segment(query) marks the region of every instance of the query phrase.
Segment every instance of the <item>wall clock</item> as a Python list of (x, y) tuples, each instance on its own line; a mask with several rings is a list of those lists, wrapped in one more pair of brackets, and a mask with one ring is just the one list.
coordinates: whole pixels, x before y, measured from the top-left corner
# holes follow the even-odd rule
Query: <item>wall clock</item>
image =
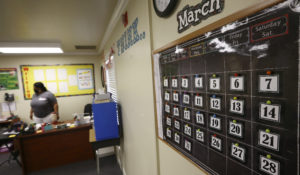
[(171, 14), (175, 8), (178, 0), (153, 0), (153, 4), (156, 14), (160, 17), (165, 17)]

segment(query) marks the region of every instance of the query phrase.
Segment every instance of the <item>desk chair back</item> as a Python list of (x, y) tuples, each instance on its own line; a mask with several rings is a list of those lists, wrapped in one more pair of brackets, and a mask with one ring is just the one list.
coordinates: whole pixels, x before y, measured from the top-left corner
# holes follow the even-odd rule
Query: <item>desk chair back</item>
[(92, 116), (92, 104), (86, 104), (84, 108), (84, 116)]
[(112, 139), (119, 138), (119, 131), (117, 115), (117, 104), (114, 102), (108, 102), (110, 103), (105, 103), (93, 104), (92, 107), (93, 112), (94, 116), (94, 125), (96, 137), (96, 140), (99, 141)]

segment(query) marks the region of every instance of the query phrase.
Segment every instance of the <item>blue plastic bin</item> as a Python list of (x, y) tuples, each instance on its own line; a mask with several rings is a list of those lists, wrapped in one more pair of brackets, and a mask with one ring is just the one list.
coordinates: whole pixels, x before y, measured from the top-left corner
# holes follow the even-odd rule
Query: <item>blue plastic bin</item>
[(114, 102), (110, 102), (106, 103), (92, 104), (92, 108), (94, 115), (94, 124), (96, 139), (98, 141), (100, 141), (112, 139), (119, 138), (119, 131), (117, 117), (117, 104)]

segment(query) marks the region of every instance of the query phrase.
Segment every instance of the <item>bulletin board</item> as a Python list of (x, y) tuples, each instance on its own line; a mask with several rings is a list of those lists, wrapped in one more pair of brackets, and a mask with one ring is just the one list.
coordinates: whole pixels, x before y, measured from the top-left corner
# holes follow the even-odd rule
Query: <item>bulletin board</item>
[(0, 90), (8, 90), (19, 89), (18, 77), (17, 70), (16, 68), (0, 68)]
[(95, 92), (94, 81), (94, 64), (72, 64), (70, 65), (21, 65), (21, 71), (23, 84), (24, 94), (24, 99), (31, 99), (34, 93), (33, 88), (33, 84), (36, 82), (41, 82), (45, 85), (47, 89), (58, 97), (93, 94)]
[(180, 40), (154, 52), (153, 59), (157, 126), (159, 138), (186, 158), (210, 174), (219, 175), (300, 175), (299, 150), (299, 128), (300, 124), (299, 113), (299, 84), (300, 67), (299, 60), (299, 14), (292, 9), (288, 1), (279, 4), (232, 22), (195, 35), (187, 40)]

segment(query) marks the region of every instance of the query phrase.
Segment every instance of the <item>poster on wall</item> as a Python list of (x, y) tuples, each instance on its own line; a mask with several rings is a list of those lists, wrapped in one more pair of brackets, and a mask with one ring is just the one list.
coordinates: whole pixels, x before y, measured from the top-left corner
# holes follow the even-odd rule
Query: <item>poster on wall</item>
[(176, 150), (210, 174), (217, 175), (279, 175), (283, 174), (294, 175), (299, 175), (300, 169), (300, 142), (299, 138), (300, 134), (299, 91), (300, 64), (299, 59), (299, 13), (295, 13), (288, 1), (282, 3), (233, 22), (217, 28), (212, 28), (208, 33), (200, 33), (192, 39), (180, 40), (171, 47), (160, 49), (154, 52), (153, 65), (156, 101), (156, 111), (158, 136), (165, 143)]
[(0, 68), (0, 90), (8, 90), (19, 89), (18, 80), (17, 69), (15, 68)]
[(71, 64), (69, 65), (21, 65), (21, 71), (23, 83), (24, 91), (24, 95), (25, 99), (31, 99), (32, 95), (34, 94), (33, 89), (33, 84), (36, 82), (41, 82), (45, 85), (47, 89), (53, 93), (58, 97), (78, 95), (86, 95), (95, 93), (94, 82), (94, 64)]
[(93, 79), (92, 70), (90, 69), (78, 69), (77, 72), (78, 81), (78, 85), (79, 89), (92, 89), (93, 87)]

